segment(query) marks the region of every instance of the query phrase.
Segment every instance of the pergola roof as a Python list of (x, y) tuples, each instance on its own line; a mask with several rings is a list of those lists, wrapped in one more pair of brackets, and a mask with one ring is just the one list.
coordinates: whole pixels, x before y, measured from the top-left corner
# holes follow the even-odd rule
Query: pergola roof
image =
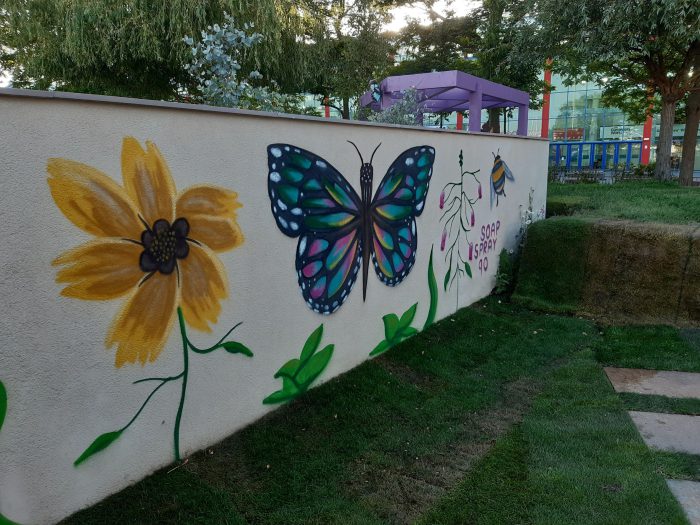
[[(446, 112), (472, 110), (469, 113), (480, 113), (482, 109), (509, 107), (517, 107), (519, 111), (519, 119), (518, 134), (527, 134), (527, 111), (529, 100), (529, 93), (490, 81), (459, 71), (447, 71), (387, 77), (381, 82), (378, 87), (363, 94), (360, 100), (362, 106), (379, 111), (389, 108), (403, 97), (403, 93), (406, 89), (415, 88), (424, 111), (435, 112)], [(479, 119), (470, 119), (469, 131), (479, 131)], [(521, 119), (524, 119), (524, 133), (521, 127)]]

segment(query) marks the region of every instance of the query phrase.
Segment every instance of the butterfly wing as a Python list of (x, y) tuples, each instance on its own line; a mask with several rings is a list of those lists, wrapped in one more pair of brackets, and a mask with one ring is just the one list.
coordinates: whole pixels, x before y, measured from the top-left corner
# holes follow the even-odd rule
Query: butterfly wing
[(332, 313), (346, 300), (356, 279), (361, 261), (360, 217), (362, 208), (359, 196), (341, 174), (329, 163), (320, 157), (306, 150), (287, 144), (273, 144), (268, 147), (268, 190), (272, 212), (279, 228), (286, 236), (299, 237), (295, 264), (300, 288), (305, 301), (313, 311), (327, 314)]
[(415, 254), (417, 247), (416, 217), (423, 212), (433, 168), (436, 150), (429, 146), (419, 146), (405, 151), (394, 161), (380, 183), (370, 208), (372, 227), (372, 234), (370, 239), (373, 265), (380, 280), (389, 287), (399, 284), (409, 273), (415, 261)]

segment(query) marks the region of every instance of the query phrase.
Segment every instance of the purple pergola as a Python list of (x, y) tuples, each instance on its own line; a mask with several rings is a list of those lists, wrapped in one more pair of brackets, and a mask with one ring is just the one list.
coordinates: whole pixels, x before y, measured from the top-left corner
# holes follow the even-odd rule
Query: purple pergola
[[(456, 71), (436, 72), (387, 77), (376, 87), (363, 94), (360, 100), (361, 105), (379, 111), (389, 108), (403, 97), (403, 93), (406, 89), (415, 88), (421, 101), (421, 110), (437, 113), (469, 110), (469, 132), (479, 132), (481, 128), (480, 117), (482, 109), (509, 107), (518, 107), (518, 122), (517, 135), (527, 136), (529, 93), (490, 81), (460, 71)], [(471, 118), (471, 115), (479, 115), (479, 118)]]

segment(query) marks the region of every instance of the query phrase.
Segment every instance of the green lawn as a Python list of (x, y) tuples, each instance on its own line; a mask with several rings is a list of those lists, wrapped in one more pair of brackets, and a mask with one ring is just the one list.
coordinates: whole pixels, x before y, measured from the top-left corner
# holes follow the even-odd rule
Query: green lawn
[(168, 468), (65, 521), (70, 524), (117, 523), (393, 524), (401, 523), (685, 523), (680, 510), (663, 481), (664, 473), (693, 480), (698, 472), (693, 458), (654, 454), (646, 449), (624, 410), (624, 401), (614, 394), (595, 356), (606, 339), (591, 321), (537, 313), (491, 298), (444, 320), (385, 354), (319, 387), (217, 445), (190, 458), (188, 463), (169, 473)]
[(644, 182), (622, 182), (611, 185), (591, 184), (566, 184), (550, 182), (548, 188), (548, 212), (559, 215), (572, 213), (576, 216), (596, 218), (625, 219), (644, 221), (653, 221), (678, 224), (700, 223), (700, 187), (681, 187), (674, 183)]
[(635, 326), (609, 327), (604, 329), (604, 337), (595, 347), (597, 359), (605, 366), (612, 366), (628, 368), (640, 368), (660, 370), (674, 370), (688, 372), (700, 372), (700, 351), (687, 340), (678, 329), (667, 326)]

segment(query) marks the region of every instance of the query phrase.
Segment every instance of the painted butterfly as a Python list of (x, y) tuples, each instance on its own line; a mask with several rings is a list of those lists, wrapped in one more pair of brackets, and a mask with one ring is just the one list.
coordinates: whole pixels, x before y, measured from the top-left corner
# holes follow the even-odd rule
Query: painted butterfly
[(379, 279), (386, 285), (393, 286), (403, 281), (414, 264), (417, 245), (416, 218), (423, 212), (436, 152), (431, 146), (414, 147), (403, 152), (393, 161), (372, 199), (373, 157), (379, 147), (375, 148), (369, 163), (365, 163), (356, 145), (350, 141), (360, 156), (360, 196), (340, 173), (330, 163), (311, 152), (289, 144), (273, 144), (268, 146), (268, 189), (272, 211), (280, 231), (290, 237), (299, 237), (296, 259), (298, 282), (303, 296), (310, 308), (319, 313), (330, 314), (339, 308), (347, 298), (356, 280), (361, 262), (363, 270), (363, 301), (366, 296), (367, 280), (370, 256)]
[(494, 195), (496, 199), (496, 204), (498, 207), (498, 197), (501, 196), (505, 197), (505, 184), (506, 178), (514, 182), (514, 177), (512, 172), (506, 163), (502, 159), (498, 153), (494, 155), (494, 162), (491, 173), (491, 182), (490, 205), (491, 209), (493, 206)]

